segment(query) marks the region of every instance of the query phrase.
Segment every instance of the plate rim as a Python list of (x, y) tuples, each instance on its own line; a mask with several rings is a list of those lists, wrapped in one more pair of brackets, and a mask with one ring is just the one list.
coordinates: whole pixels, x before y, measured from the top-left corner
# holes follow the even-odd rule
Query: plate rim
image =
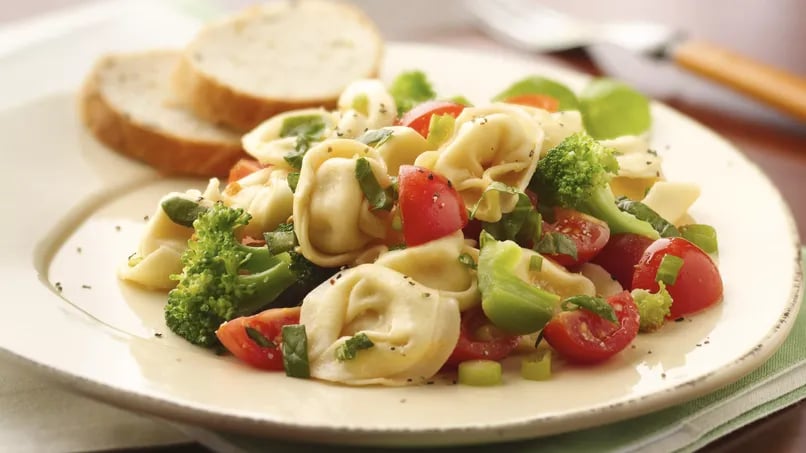
[[(236, 414), (227, 414), (179, 401), (131, 391), (105, 382), (74, 374), (17, 353), (0, 343), (0, 353), (31, 366), (40, 374), (45, 375), (81, 393), (120, 407), (203, 426), (254, 435), (282, 435), (283, 439), (303, 440), (307, 442), (323, 443), (335, 441), (345, 445), (454, 445), (516, 440), (536, 437), (526, 431), (536, 423), (535, 418), (503, 423), (432, 429), (396, 427), (367, 429), (353, 426), (315, 425), (303, 425)], [(595, 420), (604, 412), (608, 413), (607, 424), (638, 416), (701, 396), (740, 378), (761, 365), (774, 353), (786, 338), (794, 323), (804, 291), (801, 267), (801, 247), (797, 227), (789, 207), (778, 189), (760, 167), (745, 156), (738, 148), (711, 129), (665, 104), (653, 100), (653, 106), (710, 135), (712, 139), (721, 142), (771, 187), (787, 221), (790, 234), (788, 239), (795, 251), (794, 271), (788, 300), (783, 313), (757, 346), (724, 367), (666, 389), (609, 405), (603, 405), (574, 416), (557, 416), (552, 419), (541, 418), (540, 424), (561, 424), (570, 418), (574, 420), (574, 431), (599, 425)], [(470, 55), (493, 56), (493, 52), (486, 50), (458, 48), (454, 46), (387, 41), (387, 48), (408, 48), (447, 52), (461, 51)], [(589, 76), (551, 61), (539, 60), (533, 65), (541, 65), (566, 73), (571, 77), (589, 80)], [(488, 435), (478, 436), (480, 431), (494, 430), (502, 433), (493, 439)], [(507, 52), (502, 58), (524, 60), (524, 56)], [(459, 443), (456, 438), (445, 441), (449, 434), (461, 435)], [(558, 434), (564, 430), (552, 430), (551, 434)], [(86, 313), (76, 312), (80, 317)], [(419, 439), (411, 438), (414, 433)]]

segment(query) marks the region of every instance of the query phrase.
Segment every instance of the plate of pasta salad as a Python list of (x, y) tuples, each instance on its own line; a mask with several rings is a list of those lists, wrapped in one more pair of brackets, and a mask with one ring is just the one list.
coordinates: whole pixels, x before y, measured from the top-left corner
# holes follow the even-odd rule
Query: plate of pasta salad
[[(84, 131), (63, 97), (0, 112), (4, 148), (28, 146), (32, 139), (19, 125), (47, 121), (49, 137), (37, 137), (37, 153), (5, 153), (9, 168), (38, 168), (6, 175), (14, 189), (1, 195), (14, 214), (3, 222), (6, 314), (0, 334), (0, 347), (84, 393), (127, 408), (175, 420), (268, 437), (363, 445), (444, 445), (501, 441), (541, 436), (613, 422), (673, 405), (727, 385), (762, 364), (785, 338), (798, 307), (798, 239), (787, 207), (770, 181), (734, 147), (704, 127), (618, 81), (584, 76), (551, 64), (514, 57), (422, 45), (390, 43), (377, 77), (351, 81), (332, 106), (291, 108), (264, 119), (240, 136), (244, 152), (220, 178), (171, 177), (107, 150)], [(38, 199), (15, 196), (19, 192), (42, 194)]]

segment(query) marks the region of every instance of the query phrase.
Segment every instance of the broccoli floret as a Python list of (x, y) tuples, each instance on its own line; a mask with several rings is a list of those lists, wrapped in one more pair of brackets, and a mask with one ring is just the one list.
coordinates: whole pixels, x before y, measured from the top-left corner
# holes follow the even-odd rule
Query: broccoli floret
[(644, 289), (634, 289), (631, 294), (638, 308), (640, 320), (640, 330), (643, 332), (650, 332), (659, 329), (663, 324), (666, 318), (670, 313), (670, 308), (672, 304), (673, 300), (663, 282), (659, 282), (659, 289), (657, 293), (652, 293)]
[(539, 162), (535, 174), (530, 183), (530, 188), (537, 193), (540, 202), (552, 206), (561, 206), (575, 209), (598, 218), (606, 222), (613, 233), (633, 233), (656, 239), (660, 237), (650, 224), (622, 211), (617, 207), (615, 198), (608, 184), (612, 175), (618, 171), (618, 163), (611, 151), (586, 134), (581, 132), (570, 136), (548, 152)]
[(419, 103), (435, 98), (436, 94), (430, 84), (425, 74), (421, 71), (414, 70), (402, 73), (397, 76), (390, 86), (389, 91), (396, 103), (399, 115), (403, 114)]
[(293, 260), (289, 253), (271, 254), (267, 247), (253, 247), (242, 245), (234, 234), (236, 229), (247, 224), (252, 217), (244, 210), (227, 207), (219, 202), (212, 207), (199, 215), (193, 223), (195, 233), (182, 256), (183, 270), (180, 275), (171, 276), (179, 281), (177, 287), (169, 292), (165, 313), (166, 324), (174, 332), (195, 344), (209, 347), (217, 344), (215, 333), (221, 323), (242, 315), (253, 314), (273, 301), (298, 280)]

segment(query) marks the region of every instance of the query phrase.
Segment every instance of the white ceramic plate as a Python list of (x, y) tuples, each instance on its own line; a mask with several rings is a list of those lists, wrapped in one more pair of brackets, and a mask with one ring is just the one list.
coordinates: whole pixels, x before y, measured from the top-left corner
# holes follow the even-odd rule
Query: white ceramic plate
[[(646, 413), (696, 397), (731, 382), (762, 364), (785, 338), (797, 309), (798, 241), (789, 211), (771, 183), (729, 144), (701, 126), (661, 104), (653, 104), (653, 144), (664, 158), (668, 179), (700, 183), (703, 195), (691, 211), (695, 218), (718, 228), (720, 243), (720, 266), (725, 286), (724, 304), (682, 322), (670, 323), (656, 334), (638, 336), (635, 345), (604, 365), (590, 368), (561, 368), (549, 382), (536, 383), (520, 379), (512, 362), (502, 387), (476, 388), (443, 383), (409, 388), (348, 388), (252, 370), (229, 357), (220, 357), (179, 340), (164, 327), (161, 310), (166, 295), (144, 291), (116, 280), (115, 270), (134, 249), (147, 216), (165, 191), (202, 185), (200, 181), (164, 180), (143, 166), (104, 149), (83, 131), (75, 112), (73, 91), (34, 99), (0, 111), (0, 148), (7, 183), (0, 195), (3, 217), (0, 227), (3, 315), (0, 321), (0, 347), (77, 390), (120, 406), (218, 429), (307, 441), (383, 445), (457, 444), (533, 437), (598, 425)], [(425, 68), (440, 93), (483, 100), (525, 74), (542, 74), (562, 80), (579, 90), (586, 78), (553, 66), (497, 55), (463, 52), (442, 48), (401, 44), (389, 46), (384, 72), (386, 79), (406, 68)]]

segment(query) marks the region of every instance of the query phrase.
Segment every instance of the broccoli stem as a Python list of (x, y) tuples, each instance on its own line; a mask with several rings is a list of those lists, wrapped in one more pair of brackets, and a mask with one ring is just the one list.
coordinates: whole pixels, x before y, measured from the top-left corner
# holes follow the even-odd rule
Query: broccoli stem
[(648, 237), (652, 239), (657, 239), (661, 236), (649, 223), (638, 219), (634, 216), (619, 209), (615, 199), (609, 187), (604, 187), (593, 190), (589, 199), (585, 202), (582, 210), (591, 215), (606, 222), (610, 229), (611, 234), (628, 233), (632, 233)]
[(245, 270), (252, 274), (261, 272), (274, 266), (279, 262), (278, 258), (269, 251), (267, 247), (255, 247), (243, 245), (242, 244), (237, 247), (247, 255), (247, 259), (241, 264), (241, 269)]
[[(282, 293), (296, 282), (298, 277), (290, 268), (291, 259), (289, 253), (283, 253), (275, 256), (267, 255), (277, 262), (274, 265), (264, 271), (240, 277), (242, 283), (248, 285), (254, 285), (256, 292), (239, 304), (237, 312), (238, 316), (247, 315), (251, 315), (279, 297)], [(259, 259), (265, 259), (261, 253)]]

